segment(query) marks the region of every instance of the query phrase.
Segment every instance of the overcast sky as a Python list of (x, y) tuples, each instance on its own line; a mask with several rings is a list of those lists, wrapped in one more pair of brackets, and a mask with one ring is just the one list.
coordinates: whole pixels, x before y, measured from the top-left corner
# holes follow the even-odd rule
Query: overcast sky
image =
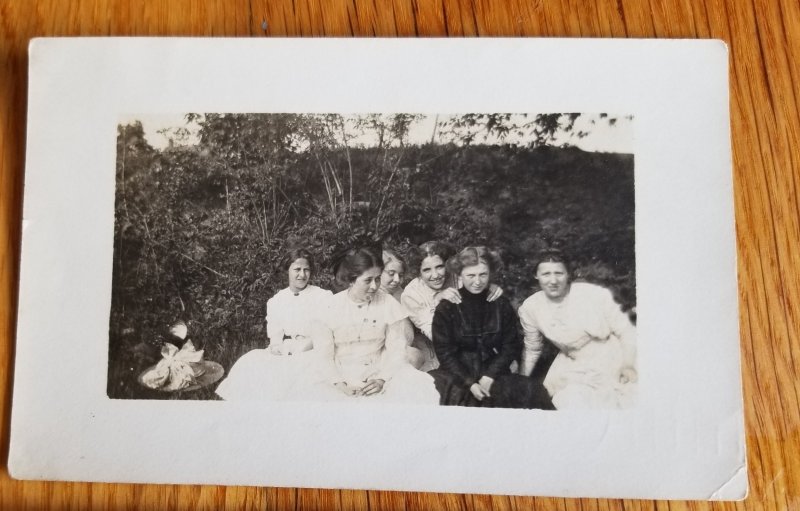
[[(589, 134), (581, 140), (575, 136), (562, 135), (556, 139), (556, 145), (568, 143), (587, 151), (633, 153), (633, 121), (622, 115), (609, 115), (617, 120), (613, 126), (609, 124), (608, 118), (603, 119), (597, 114), (584, 114), (576, 121), (573, 133), (584, 131)], [(158, 132), (165, 129), (186, 127), (193, 135), (186, 141), (190, 144), (196, 142), (197, 123), (186, 125), (184, 114), (161, 114), (157, 115), (130, 115), (121, 117), (120, 124), (126, 124), (138, 120), (142, 122), (148, 144), (160, 150), (168, 145), (168, 136)], [(436, 116), (431, 114), (411, 127), (408, 140), (411, 145), (431, 141)], [(371, 137), (359, 137), (350, 142), (359, 145), (369, 146), (378, 143)], [(522, 139), (510, 135), (505, 142), (514, 143)], [(448, 115), (439, 115), (439, 121), (445, 120)], [(484, 143), (496, 143), (497, 139), (490, 139)], [(477, 139), (475, 143), (483, 143), (483, 139)], [(441, 141), (437, 135), (437, 141)]]

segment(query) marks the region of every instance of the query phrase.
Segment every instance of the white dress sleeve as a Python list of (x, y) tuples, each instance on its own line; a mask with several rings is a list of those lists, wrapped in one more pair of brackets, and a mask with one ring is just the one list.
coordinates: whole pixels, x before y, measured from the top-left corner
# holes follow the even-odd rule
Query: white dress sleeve
[(534, 307), (533, 297), (529, 297), (518, 310), (520, 321), (524, 334), (524, 347), (522, 355), (519, 374), (526, 376), (530, 376), (541, 354), (543, 347), (543, 336), (536, 320)]
[(333, 331), (330, 325), (329, 317), (333, 314), (332, 307), (332, 300), (314, 320), (312, 324), (312, 337), (314, 357), (322, 380), (326, 381), (331, 384), (346, 381), (340, 374), (334, 359), (335, 351), (335, 347)]
[(629, 318), (621, 309), (620, 305), (615, 301), (610, 291), (606, 290), (603, 306), (603, 314), (608, 322), (612, 333), (620, 340), (622, 346), (623, 356), (623, 366), (631, 367), (635, 367), (636, 355), (636, 330)]
[(431, 304), (429, 304), (418, 288), (421, 284), (416, 278), (405, 289), (401, 297), (401, 302), (407, 309), (409, 313), (409, 318), (416, 327), (430, 340), (432, 336), (432, 329), (433, 313), (431, 309)]
[(406, 352), (407, 342), (405, 328), (408, 314), (404, 307), (399, 304), (396, 300), (388, 295), (383, 295), (382, 306), (384, 310), (384, 320), (386, 323), (384, 347), (384, 353), (382, 361), (381, 368), (376, 377), (386, 381), (390, 380), (393, 374), (403, 366), (408, 364), (406, 357)]
[(402, 367), (408, 364), (406, 357), (406, 343), (403, 331), (403, 320), (387, 325), (386, 332), (385, 351), (380, 369), (376, 377), (385, 381), (389, 381), (396, 372)]
[(266, 310), (267, 334), (271, 344), (282, 342), (284, 333), (284, 325), (282, 324), (281, 317), (283, 313), (281, 309), (281, 290), (278, 293), (267, 301)]

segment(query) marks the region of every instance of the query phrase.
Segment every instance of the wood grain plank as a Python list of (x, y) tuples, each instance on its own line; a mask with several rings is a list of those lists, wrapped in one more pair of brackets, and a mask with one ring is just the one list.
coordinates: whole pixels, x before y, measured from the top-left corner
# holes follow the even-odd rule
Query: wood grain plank
[[(734, 166), (739, 187), (736, 196), (746, 214), (737, 217), (739, 227), (740, 277), (750, 285), (740, 292), (740, 299), (747, 316), (747, 328), (743, 335), (744, 361), (755, 385), (751, 386), (745, 377), (745, 390), (754, 393), (753, 406), (747, 409), (748, 426), (756, 425), (761, 435), (747, 435), (758, 457), (752, 461), (756, 469), (751, 478), (755, 492), (764, 492), (765, 499), (782, 507), (789, 505), (782, 475), (787, 471), (796, 472), (796, 466), (785, 464), (798, 449), (787, 435), (797, 425), (797, 371), (790, 368), (788, 356), (796, 347), (786, 335), (786, 307), (784, 287), (787, 283), (775, 269), (780, 267), (781, 248), (777, 244), (785, 228), (786, 216), (774, 210), (792, 201), (784, 194), (791, 189), (786, 183), (777, 183), (774, 171), (781, 151), (774, 140), (783, 136), (777, 129), (774, 105), (770, 98), (765, 65), (765, 50), (760, 37), (757, 10), (748, 2), (729, 5), (729, 20), (734, 33), (746, 33), (749, 37), (731, 45), (734, 59), (741, 64), (734, 69), (735, 114), (741, 115), (746, 125), (733, 122), (734, 130), (741, 131), (742, 144), (734, 147)], [(791, 175), (797, 170), (786, 172), (782, 169), (781, 176)]]
[(651, 0), (650, 3), (652, 18), (656, 36), (660, 38), (692, 38), (697, 37), (697, 30), (695, 26), (691, 5), (687, 2), (666, 2), (662, 0)]
[(448, 34), (452, 36), (478, 36), (478, 28), (473, 5), (470, 0), (443, 0), (443, 9), (448, 21), (447, 26)]
[(361, 490), (342, 490), (338, 492), (340, 496), (340, 503), (342, 511), (360, 511), (369, 509), (368, 492)]
[(622, 0), (619, 4), (623, 13), (623, 17), (628, 38), (638, 38), (659, 37), (655, 30), (654, 19), (648, 2), (641, 2), (634, 0)]
[[(0, 82), (0, 376), (0, 412), (2, 419), (0, 423), (0, 458), (6, 461), (8, 454), (11, 393), (13, 385), (13, 368), (16, 306), (17, 269), (19, 262), (21, 200), (24, 153), (25, 114), (27, 106), (27, 89), (24, 76), (26, 66), (25, 49), (33, 20), (33, 16), (24, 17), (25, 10), (18, 5), (2, 2), (0, 7), (0, 76), (4, 77)], [(0, 508), (10, 508), (11, 503), (21, 503), (23, 499), (23, 486), (10, 483), (4, 463), (0, 474)]]
[(447, 35), (445, 14), (442, 8), (441, 4), (419, 0), (413, 0), (411, 4), (413, 15), (415, 22), (415, 32), (421, 34), (428, 36), (443, 36)]

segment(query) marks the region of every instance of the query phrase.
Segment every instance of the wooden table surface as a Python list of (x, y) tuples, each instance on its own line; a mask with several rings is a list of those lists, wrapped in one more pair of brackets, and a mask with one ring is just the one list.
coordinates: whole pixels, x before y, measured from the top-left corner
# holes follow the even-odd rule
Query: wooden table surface
[[(520, 0), (503, 2), (486, 0), (333, 0), (325, 3), (302, 0), (148, 1), (114, 0), (0, 0), (0, 375), (1, 448), (0, 509), (395, 509), (673, 509), (800, 509), (800, 275), (800, 211), (798, 189), (800, 169), (800, 6), (799, 0), (595, 0)], [(25, 482), (10, 480), (6, 468), (10, 416), (26, 118), (27, 44), (32, 36), (149, 35), (277, 37), (284, 36), (527, 36), (689, 38), (720, 38), (729, 44), (731, 64), (731, 107), (739, 279), (740, 317), (750, 490), (747, 501), (736, 503), (672, 502), (504, 497), (386, 492), (195, 486)]]

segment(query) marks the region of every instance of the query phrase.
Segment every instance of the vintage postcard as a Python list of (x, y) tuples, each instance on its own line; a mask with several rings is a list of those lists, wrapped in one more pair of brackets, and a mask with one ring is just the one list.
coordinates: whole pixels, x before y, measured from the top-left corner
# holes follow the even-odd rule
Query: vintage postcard
[(739, 345), (726, 48), (720, 41), (535, 40), (332, 40), (112, 39), (38, 39), (32, 43), (20, 300), (9, 469), (14, 477), (30, 479), (263, 485), (591, 497), (736, 500), (747, 494)]

